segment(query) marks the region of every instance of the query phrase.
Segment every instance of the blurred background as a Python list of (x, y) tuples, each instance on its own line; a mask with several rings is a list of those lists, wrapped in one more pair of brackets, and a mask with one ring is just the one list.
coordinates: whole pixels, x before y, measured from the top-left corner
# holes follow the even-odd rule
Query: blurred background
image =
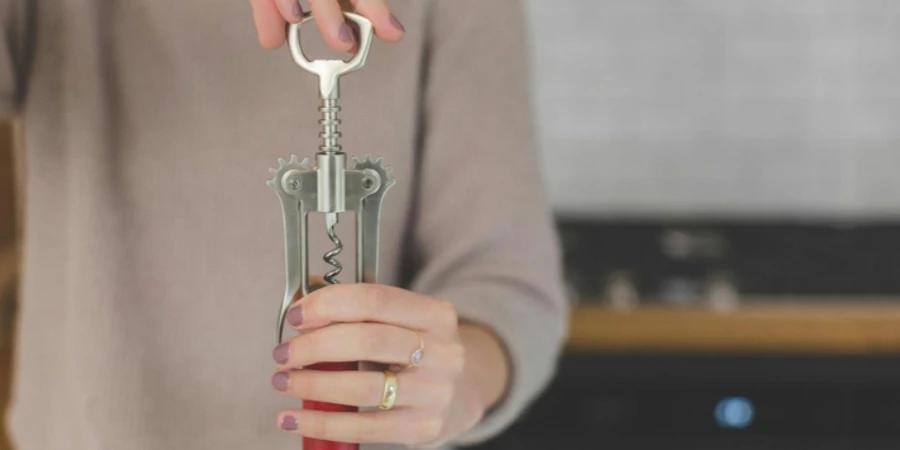
[[(486, 449), (601, 448), (632, 449), (829, 449), (896, 448), (900, 445), (900, 92), (900, 4), (894, 0), (528, 0), (533, 31), (535, 100), (546, 173), (565, 249), (567, 284), (574, 305), (569, 341), (556, 380), (514, 428), (482, 447)], [(0, 395), (6, 400), (17, 266), (10, 126), (0, 125), (0, 310)]]

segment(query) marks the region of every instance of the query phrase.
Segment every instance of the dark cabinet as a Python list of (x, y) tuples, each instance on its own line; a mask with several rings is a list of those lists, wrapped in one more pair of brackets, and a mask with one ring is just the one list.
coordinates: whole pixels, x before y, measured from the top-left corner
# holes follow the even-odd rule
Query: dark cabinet
[(509, 432), (477, 448), (486, 450), (601, 449), (716, 449), (784, 449), (837, 450), (891, 448), (900, 445), (900, 357), (826, 357), (626, 356), (581, 354), (567, 356), (561, 361), (559, 375), (547, 391)]

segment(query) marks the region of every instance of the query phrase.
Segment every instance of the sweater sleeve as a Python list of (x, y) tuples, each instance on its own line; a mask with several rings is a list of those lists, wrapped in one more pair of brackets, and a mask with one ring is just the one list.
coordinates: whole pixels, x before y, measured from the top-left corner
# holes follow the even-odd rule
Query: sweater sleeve
[(479, 426), (454, 444), (466, 445), (479, 443), (502, 433), (541, 392), (555, 373), (557, 359), (567, 331), (568, 307), (561, 278), (560, 251), (552, 214), (545, 196), (538, 152), (535, 147), (530, 99), (528, 40), (524, 8), (519, 0), (435, 0), (431, 3), (429, 48), (423, 107), (423, 129), (415, 237), (422, 263), (412, 289), (453, 302), (461, 319), (480, 323), (495, 333), (507, 349), (512, 371), (509, 388), (500, 405), (489, 412)]
[(16, 115), (21, 106), (25, 91), (25, 76), (28, 59), (30, 23), (33, 16), (33, 5), (31, 0), (6, 0), (0, 3), (0, 118), (9, 118)]

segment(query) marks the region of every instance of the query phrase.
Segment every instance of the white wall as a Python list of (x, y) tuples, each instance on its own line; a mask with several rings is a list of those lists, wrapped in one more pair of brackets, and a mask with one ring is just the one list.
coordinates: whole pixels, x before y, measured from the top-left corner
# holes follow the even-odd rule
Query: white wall
[(805, 217), (815, 216), (900, 217), (900, 85), (900, 0), (528, 0), (534, 30), (536, 102), (546, 168), (553, 200), (559, 212), (571, 214), (691, 215)]

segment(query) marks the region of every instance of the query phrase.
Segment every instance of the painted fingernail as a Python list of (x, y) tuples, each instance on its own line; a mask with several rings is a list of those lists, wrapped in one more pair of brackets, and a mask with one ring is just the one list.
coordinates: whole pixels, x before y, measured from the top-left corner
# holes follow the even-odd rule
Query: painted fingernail
[(405, 32), (405, 28), (402, 24), (393, 13), (390, 16), (390, 20), (393, 26), (399, 30)]
[(303, 9), (298, 0), (298, 1), (293, 7), (293, 12), (294, 16), (298, 18), (302, 18), (303, 14)]
[(281, 424), (281, 429), (289, 431), (294, 431), (299, 428), (299, 424), (297, 419), (293, 416), (289, 415), (285, 415), (282, 419)]
[(285, 364), (288, 362), (290, 351), (289, 343), (284, 343), (277, 346), (273, 351), (273, 359), (279, 364)]
[(302, 306), (298, 306), (291, 309), (287, 312), (286, 318), (289, 324), (294, 327), (299, 327), (303, 322), (304, 315)]
[(352, 30), (347, 23), (343, 23), (339, 30), (339, 36), (340, 40), (346, 43), (353, 43), (354, 39)]
[(272, 384), (275, 389), (281, 392), (287, 391), (289, 387), (290, 383), (290, 375), (286, 372), (279, 372), (272, 376)]

